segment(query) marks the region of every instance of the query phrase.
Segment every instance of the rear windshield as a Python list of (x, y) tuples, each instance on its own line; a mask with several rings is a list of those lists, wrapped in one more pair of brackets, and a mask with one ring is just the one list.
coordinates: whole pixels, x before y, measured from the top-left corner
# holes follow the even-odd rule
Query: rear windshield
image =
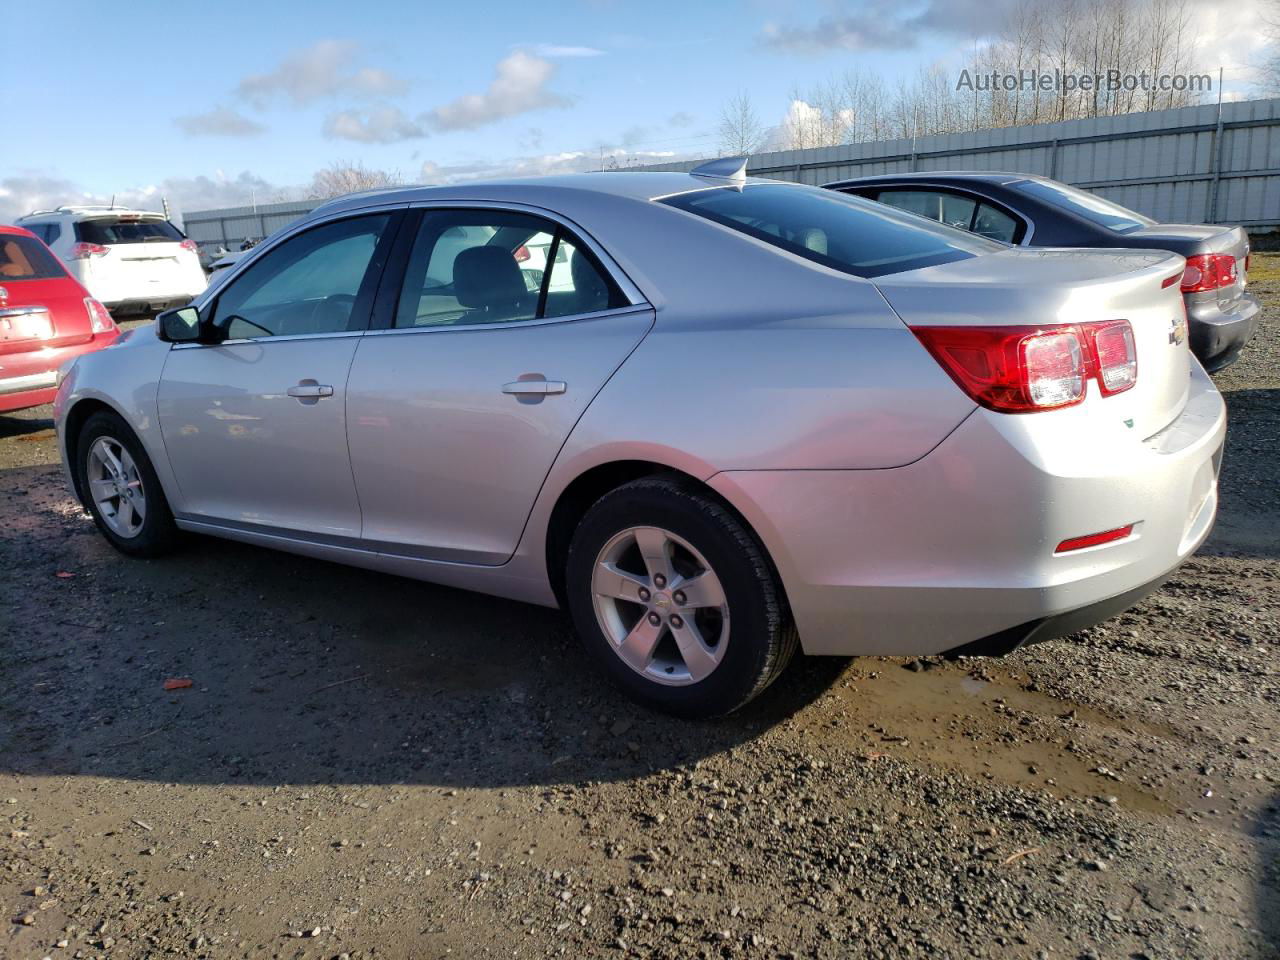
[(1049, 203), (1061, 207), (1091, 222), (1118, 233), (1129, 233), (1155, 222), (1140, 214), (1100, 197), (1058, 182), (1034, 180), (1026, 180), (1012, 185), (1015, 189)]
[(184, 239), (183, 234), (169, 222), (162, 220), (136, 220), (102, 218), (78, 222), (75, 227), (77, 239), (83, 242), (105, 245), (153, 242), (178, 242)]
[(56, 258), (43, 243), (31, 237), (18, 235), (0, 234), (0, 284), (22, 280), (48, 279), (65, 277), (66, 273)]
[(832, 191), (786, 184), (748, 184), (742, 187), (718, 187), (664, 198), (661, 202), (706, 218), (810, 260), (841, 271), (868, 278), (955, 261), (1004, 249), (1004, 245), (862, 198)]

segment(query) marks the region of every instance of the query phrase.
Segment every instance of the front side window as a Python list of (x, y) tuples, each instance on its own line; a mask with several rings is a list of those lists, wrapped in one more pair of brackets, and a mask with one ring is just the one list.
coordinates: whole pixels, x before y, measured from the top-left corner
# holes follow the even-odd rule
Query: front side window
[(839, 192), (795, 185), (758, 183), (735, 187), (716, 187), (668, 197), (658, 201), (705, 218), (825, 266), (855, 275), (868, 278), (970, 258), (1002, 249), (999, 244), (890, 208), (883, 204)]
[(82, 242), (104, 245), (131, 244), (154, 242), (181, 242), (184, 238), (182, 233), (168, 221), (156, 219), (115, 218), (97, 218), (78, 222), (75, 226), (77, 238)]
[(290, 238), (265, 254), (228, 285), (215, 301), (213, 321), (231, 339), (328, 333), (363, 329), (382, 259), (374, 257), (391, 218), (385, 214), (350, 218), (322, 225)]
[(1095, 224), (1121, 234), (1130, 233), (1150, 225), (1153, 221), (1135, 212), (1097, 196), (1056, 181), (1034, 180), (1025, 180), (1010, 185), (1015, 189), (1053, 205), (1061, 207)]
[(480, 324), (509, 324), (543, 318), (572, 316), (626, 305), (623, 297), (593, 257), (556, 224), (532, 215), (502, 211), (451, 210), (424, 213), (410, 252), (394, 323), (396, 328), (423, 328)]
[(47, 247), (36, 239), (20, 235), (0, 234), (0, 282), (59, 278), (67, 276), (65, 271)]

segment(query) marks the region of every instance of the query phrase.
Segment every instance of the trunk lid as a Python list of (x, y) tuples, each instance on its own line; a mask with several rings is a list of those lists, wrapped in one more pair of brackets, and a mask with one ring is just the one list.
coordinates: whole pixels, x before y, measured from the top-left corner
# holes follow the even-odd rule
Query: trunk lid
[(1081, 249), (1014, 248), (1002, 252), (878, 278), (874, 282), (896, 313), (908, 326), (1025, 326), (1128, 320), (1133, 330), (1137, 355), (1137, 382), (1129, 391), (1103, 398), (1096, 381), (1089, 382), (1085, 400), (1132, 424), (1135, 436), (1140, 439), (1156, 434), (1179, 415), (1187, 400), (1191, 357), (1187, 343), (1185, 307), (1178, 287), (1185, 261), (1174, 253), (1142, 250), (1100, 251)]
[(151, 285), (164, 290), (179, 289), (187, 275), (188, 259), (198, 265), (198, 254), (181, 246), (185, 238), (177, 228), (161, 217), (136, 214), (115, 214), (95, 217), (76, 223), (76, 233), (79, 240), (105, 247), (106, 253), (93, 257), (93, 271), (106, 270), (125, 289), (145, 290)]
[(1167, 249), (1187, 257), (1202, 254), (1229, 254), (1235, 259), (1237, 280), (1234, 284), (1209, 291), (1187, 295), (1193, 301), (1217, 301), (1224, 307), (1241, 297), (1247, 284), (1246, 263), (1250, 250), (1248, 234), (1242, 227), (1227, 227), (1205, 224), (1154, 224), (1123, 235), (1124, 244), (1142, 248)]

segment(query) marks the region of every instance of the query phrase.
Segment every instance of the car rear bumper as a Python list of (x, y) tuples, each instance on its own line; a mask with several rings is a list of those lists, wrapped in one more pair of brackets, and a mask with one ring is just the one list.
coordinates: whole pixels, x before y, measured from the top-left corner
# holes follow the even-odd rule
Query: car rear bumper
[[(1147, 440), (1110, 441), (1074, 455), (1061, 444), (1030, 445), (997, 414), (978, 409), (929, 455), (909, 465), (888, 470), (724, 472), (709, 481), (747, 518), (764, 542), (780, 573), (806, 653), (846, 655), (922, 655), (957, 652), (1006, 652), (1024, 642), (1076, 629), (1112, 615), (1158, 585), (1208, 536), (1217, 508), (1217, 467), (1225, 434), (1225, 405), (1207, 375), (1194, 363), (1188, 404), (1176, 420)], [(1131, 525), (1135, 530), (1123, 540), (1061, 554), (1054, 551), (1062, 540)]]
[(1260, 318), (1261, 308), (1258, 300), (1247, 292), (1223, 307), (1214, 298), (1203, 302), (1187, 302), (1190, 344), (1193, 352), (1209, 372), (1218, 371), (1234, 362), (1256, 331)]
[(85, 342), (64, 347), (45, 348), (40, 350), (0, 356), (0, 412), (9, 412), (53, 402), (57, 387), (57, 371), (62, 364), (73, 358), (108, 346), (118, 338), (119, 331), (106, 334), (99, 334)]

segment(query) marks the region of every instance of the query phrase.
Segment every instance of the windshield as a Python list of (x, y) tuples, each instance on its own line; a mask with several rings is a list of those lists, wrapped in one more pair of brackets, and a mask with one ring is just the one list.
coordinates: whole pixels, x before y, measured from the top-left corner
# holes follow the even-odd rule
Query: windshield
[(20, 235), (0, 234), (0, 284), (18, 280), (27, 280), (59, 278), (67, 275), (57, 260), (44, 244), (33, 238)]
[(153, 242), (179, 242), (185, 238), (178, 229), (165, 220), (145, 219), (97, 218), (76, 223), (76, 237), (83, 242), (105, 245)]
[(1011, 185), (1016, 189), (1039, 199), (1063, 208), (1096, 224), (1118, 233), (1129, 233), (1155, 222), (1142, 215), (1090, 193), (1053, 181), (1027, 180)]
[(711, 188), (664, 198), (660, 202), (693, 213), (815, 262), (848, 273), (867, 278), (955, 261), (1004, 249), (1004, 245), (858, 197), (832, 191), (794, 185), (765, 183)]

